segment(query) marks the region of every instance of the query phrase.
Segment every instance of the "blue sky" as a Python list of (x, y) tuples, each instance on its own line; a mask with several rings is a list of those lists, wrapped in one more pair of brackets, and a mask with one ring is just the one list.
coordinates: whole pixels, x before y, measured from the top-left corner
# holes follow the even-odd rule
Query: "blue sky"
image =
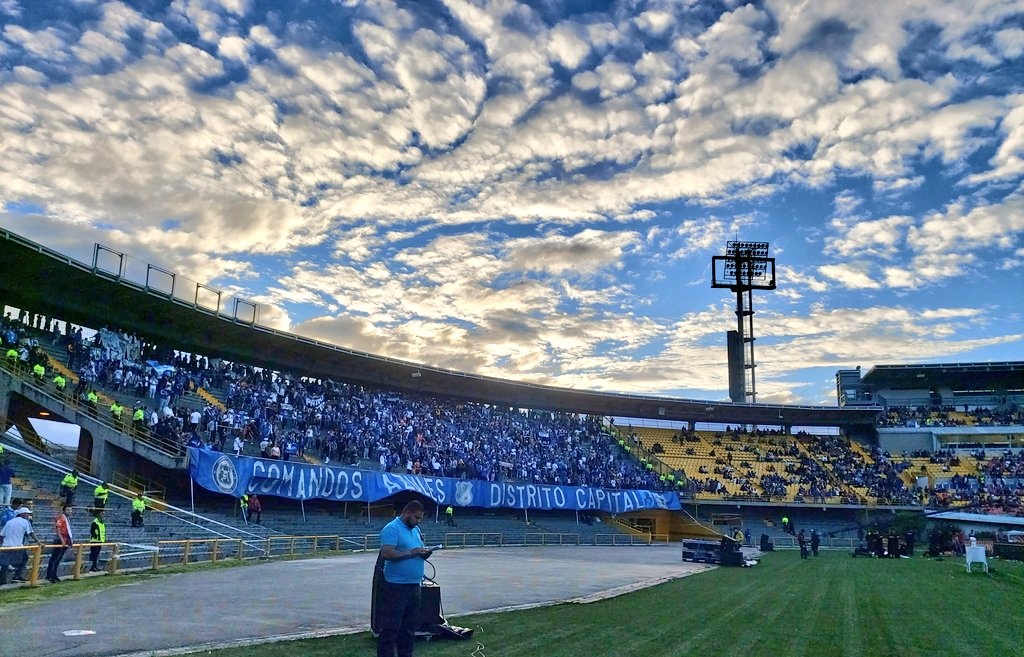
[(352, 348), (449, 368), (568, 387), (724, 399), (727, 395), (725, 332), (735, 324), (731, 294), (710, 288), (710, 261), (732, 239), (770, 241), (778, 266), (778, 290), (755, 295), (759, 401), (834, 403), (834, 371), (859, 364), (1024, 360), (1024, 29), (1024, 1), (788, 2), (400, 2), (211, 0), (121, 3), (0, 0), (0, 225), (87, 262), (96, 242), (259, 304), (263, 323)]

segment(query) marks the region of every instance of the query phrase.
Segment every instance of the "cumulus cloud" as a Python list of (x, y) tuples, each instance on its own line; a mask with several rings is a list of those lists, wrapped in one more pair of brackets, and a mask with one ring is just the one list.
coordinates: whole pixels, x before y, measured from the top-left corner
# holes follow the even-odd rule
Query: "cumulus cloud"
[[(682, 312), (663, 304), (681, 285), (694, 292), (706, 282), (707, 255), (731, 239), (763, 238), (783, 247), (778, 298), (811, 318), (826, 291), (867, 296), (956, 283), (993, 269), (1015, 277), (1021, 269), (1024, 98), (1004, 74), (1021, 52), (1020, 7), (1000, 0), (918, 0), (869, 7), (836, 0), (797, 4), (776, 0), (708, 13), (697, 3), (613, 3), (609, 10), (562, 14), (516, 1), (483, 3), (447, 0), (437, 12), (402, 3), (293, 3), (268, 14), (252, 0), (176, 0), (162, 9), (106, 1), (62, 24), (37, 20), (13, 3), (1, 3), (0, 66), (0, 194), (9, 224), (77, 253), (89, 251), (75, 240), (100, 241), (264, 303), (273, 322), (377, 352), (491, 373), (586, 385), (667, 389), (678, 358), (697, 387), (721, 383), (700, 373), (725, 358), (722, 353), (699, 354), (729, 321), (705, 316), (706, 296)], [(1005, 343), (990, 329), (984, 338), (949, 340), (948, 354)]]

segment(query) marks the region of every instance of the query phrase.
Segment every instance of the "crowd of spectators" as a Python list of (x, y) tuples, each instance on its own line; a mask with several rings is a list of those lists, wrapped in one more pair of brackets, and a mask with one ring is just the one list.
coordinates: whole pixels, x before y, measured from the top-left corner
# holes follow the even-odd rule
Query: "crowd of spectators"
[[(869, 459), (852, 448), (847, 438), (836, 436), (824, 436), (806, 442), (807, 448), (820, 463), (827, 464), (840, 482), (847, 487), (866, 489), (868, 496), (894, 504), (913, 504), (917, 497), (909, 490), (900, 475), (912, 465), (910, 460), (905, 458), (895, 459), (875, 446)], [(853, 491), (837, 493), (846, 497), (856, 497)]]
[[(183, 450), (188, 445), (285, 459), (315, 456), (326, 463), (376, 467), (385, 471), (450, 477), (630, 489), (664, 489), (668, 485), (648, 469), (618, 453), (600, 418), (567, 413), (551, 413), (409, 395), (326, 380), (311, 379), (162, 348), (130, 334), (105, 328), (87, 335), (83, 329), (50, 319), (49, 323), (24, 316), (18, 321), (6, 318), (18, 341), (25, 336), (25, 325), (48, 334), (53, 344), (66, 354), (68, 367), (79, 375), (76, 396), (95, 389), (135, 399), (126, 418), (141, 410), (144, 421), (131, 424)], [(178, 405), (184, 393), (200, 388), (223, 390), (225, 410), (210, 402), (201, 408)]]
[(948, 427), (971, 426), (1011, 426), (1024, 424), (1024, 411), (1015, 405), (1009, 405), (1005, 410), (995, 409), (978, 405), (963, 405), (963, 411), (953, 406), (932, 407), (928, 406), (891, 406), (878, 418), (877, 427)]
[[(188, 445), (272, 458), (308, 458), (322, 462), (433, 476), (616, 488), (678, 489), (634, 459), (622, 456), (600, 418), (567, 413), (539, 412), (406, 394), (273, 371), (163, 348), (129, 334), (104, 328), (94, 332), (23, 312), (19, 318), (3, 317), (0, 332), (6, 350), (16, 348), (18, 360), (28, 367), (47, 360), (37, 337), (42, 332), (66, 356), (68, 367), (79, 375), (76, 396), (98, 388), (135, 400), (125, 419), (143, 417), (131, 429), (144, 430), (183, 450)], [(916, 503), (917, 497), (900, 476), (911, 464), (909, 456), (925, 456), (945, 469), (959, 464), (959, 456), (950, 450), (893, 457), (875, 447), (869, 459), (851, 448), (847, 438), (797, 435), (730, 427), (712, 440), (714, 466), (680, 478), (684, 492), (726, 495), (734, 492), (767, 500), (795, 497), (798, 502), (859, 501), (853, 488), (865, 489), (870, 497), (896, 505)], [(1024, 457), (1019, 454), (985, 461), (981, 481), (958, 475), (933, 493), (929, 501), (937, 505), (970, 502), (1019, 510)], [(959, 410), (895, 407), (883, 421), (903, 426), (909, 421), (963, 423)], [(964, 408), (974, 422), (1021, 423), (1021, 412)], [(221, 390), (225, 408), (216, 403), (179, 405), (184, 394), (200, 388)], [(683, 430), (671, 439), (692, 453), (702, 437)]]
[[(955, 474), (929, 491), (929, 504), (938, 507), (957, 507), (974, 512), (991, 514), (1024, 516), (1024, 450), (1007, 449), (998, 455), (991, 455), (982, 450), (973, 451), (970, 455), (976, 462), (978, 474)], [(947, 452), (945, 458), (960, 460), (955, 454)]]

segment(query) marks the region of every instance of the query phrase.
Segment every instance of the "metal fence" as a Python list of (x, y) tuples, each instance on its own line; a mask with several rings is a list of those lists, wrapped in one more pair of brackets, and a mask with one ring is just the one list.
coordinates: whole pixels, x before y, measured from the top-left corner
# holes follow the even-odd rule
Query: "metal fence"
[[(86, 576), (89, 564), (88, 555), (90, 548), (101, 547), (100, 560), (104, 565), (102, 572), (108, 574), (145, 570), (158, 571), (163, 568), (204, 563), (275, 558), (290, 558), (344, 552), (358, 552), (378, 549), (380, 545), (379, 534), (367, 534), (362, 536), (346, 537), (338, 535), (274, 536), (260, 539), (244, 538), (211, 538), (156, 541), (152, 546), (123, 543), (82, 543), (70, 547), (62, 562), (62, 575), (78, 580)], [(521, 546), (578, 546), (582, 545), (613, 546), (650, 545), (669, 542), (668, 535), (651, 534), (643, 535), (601, 534), (593, 535), (592, 542), (584, 541), (580, 534), (532, 532), (525, 533), (521, 542), (508, 540), (503, 533), (463, 532), (446, 534), (444, 540), (445, 548), (467, 548)], [(44, 573), (52, 545), (30, 545), (32, 546), (0, 548), (0, 552), (26, 552), (25, 583), (31, 587), (37, 586)]]

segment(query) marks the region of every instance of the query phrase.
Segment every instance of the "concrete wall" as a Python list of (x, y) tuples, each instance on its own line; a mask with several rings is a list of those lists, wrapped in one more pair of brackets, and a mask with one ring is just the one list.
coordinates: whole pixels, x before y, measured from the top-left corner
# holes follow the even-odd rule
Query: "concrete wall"
[(935, 447), (935, 439), (931, 430), (910, 431), (903, 429), (894, 429), (878, 428), (878, 442), (881, 449), (892, 454), (899, 454), (905, 451), (913, 451), (922, 450), (933, 451)]

